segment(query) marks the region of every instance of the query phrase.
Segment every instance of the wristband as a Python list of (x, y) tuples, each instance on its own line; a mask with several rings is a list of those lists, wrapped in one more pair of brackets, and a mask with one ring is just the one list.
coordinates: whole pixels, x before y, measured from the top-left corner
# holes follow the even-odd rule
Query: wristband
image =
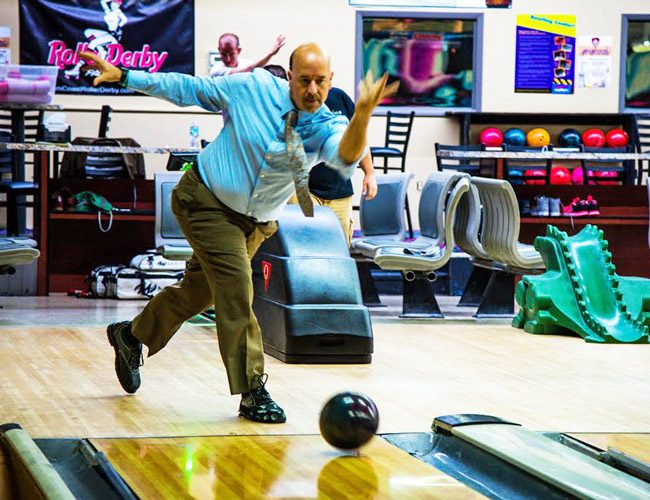
[(121, 69), (121, 76), (119, 82), (120, 85), (126, 88), (127, 84), (129, 70), (127, 69)]

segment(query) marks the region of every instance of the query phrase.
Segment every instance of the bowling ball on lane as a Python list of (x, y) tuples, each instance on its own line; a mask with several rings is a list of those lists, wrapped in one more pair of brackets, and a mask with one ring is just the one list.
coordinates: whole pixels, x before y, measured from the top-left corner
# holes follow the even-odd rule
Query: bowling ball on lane
[(330, 445), (343, 450), (354, 450), (366, 444), (374, 435), (378, 429), (379, 421), (378, 409), (373, 401), (368, 397), (362, 394), (353, 392), (342, 392), (332, 397), (323, 407), (320, 415), (319, 424), (321, 435)]

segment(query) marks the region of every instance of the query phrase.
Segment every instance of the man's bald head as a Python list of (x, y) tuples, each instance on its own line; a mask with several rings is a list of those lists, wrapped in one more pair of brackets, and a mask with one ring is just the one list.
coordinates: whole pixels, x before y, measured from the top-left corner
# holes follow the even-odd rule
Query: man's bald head
[(290, 56), (289, 65), (289, 69), (293, 69), (294, 60), (301, 61), (305, 58), (312, 57), (318, 57), (322, 58), (326, 61), (329, 69), (330, 61), (330, 57), (326, 50), (317, 44), (312, 42), (302, 44), (295, 49)]
[(234, 33), (225, 33), (220, 36), (219, 41), (218, 48), (222, 61), (226, 67), (236, 67), (238, 63), (238, 57), (241, 51), (239, 44), (239, 38)]
[(291, 99), (298, 109), (311, 113), (317, 111), (326, 99), (330, 88), (333, 75), (330, 69), (330, 58), (324, 49), (314, 43), (307, 43), (301, 45), (293, 51), (290, 57), (290, 68), (288, 74), (289, 78)]

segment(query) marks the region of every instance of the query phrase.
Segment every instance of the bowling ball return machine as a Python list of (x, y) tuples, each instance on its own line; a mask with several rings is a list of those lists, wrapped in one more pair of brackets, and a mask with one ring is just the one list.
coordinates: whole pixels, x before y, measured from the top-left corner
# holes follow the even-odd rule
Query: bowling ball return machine
[(384, 434), (386, 440), (489, 498), (509, 499), (514, 498), (541, 499), (594, 498), (648, 498), (650, 494), (650, 465), (622, 451), (610, 448), (605, 451), (566, 433), (542, 432), (532, 431), (518, 424), (489, 415), (457, 414), (438, 417), (434, 419), (430, 433)]
[(369, 311), (363, 304), (359, 279), (355, 261), (351, 257), (339, 220), (331, 209), (319, 206), (314, 207), (314, 218), (305, 218), (298, 205), (287, 205), (278, 221), (278, 231), (262, 244), (252, 261), (254, 292), (253, 308), (261, 328), (265, 352), (286, 363), (310, 363), (357, 364), (370, 363), (373, 350), (373, 339)]

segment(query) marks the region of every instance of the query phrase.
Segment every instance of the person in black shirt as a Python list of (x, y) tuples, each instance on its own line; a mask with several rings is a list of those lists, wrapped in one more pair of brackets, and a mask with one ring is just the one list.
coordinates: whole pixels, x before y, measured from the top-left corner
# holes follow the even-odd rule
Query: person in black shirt
[[(336, 171), (330, 168), (324, 163), (320, 163), (310, 171), (309, 182), (309, 189), (315, 204), (326, 206), (333, 210), (341, 222), (348, 244), (350, 243), (352, 234), (352, 204), (353, 188), (351, 180), (341, 178)], [(332, 86), (325, 103), (334, 114), (344, 114), (349, 120), (354, 113), (355, 105), (349, 96), (341, 89)], [(369, 152), (361, 161), (359, 165), (364, 172), (362, 194), (368, 199), (374, 198), (377, 193), (377, 184), (371, 156)]]

